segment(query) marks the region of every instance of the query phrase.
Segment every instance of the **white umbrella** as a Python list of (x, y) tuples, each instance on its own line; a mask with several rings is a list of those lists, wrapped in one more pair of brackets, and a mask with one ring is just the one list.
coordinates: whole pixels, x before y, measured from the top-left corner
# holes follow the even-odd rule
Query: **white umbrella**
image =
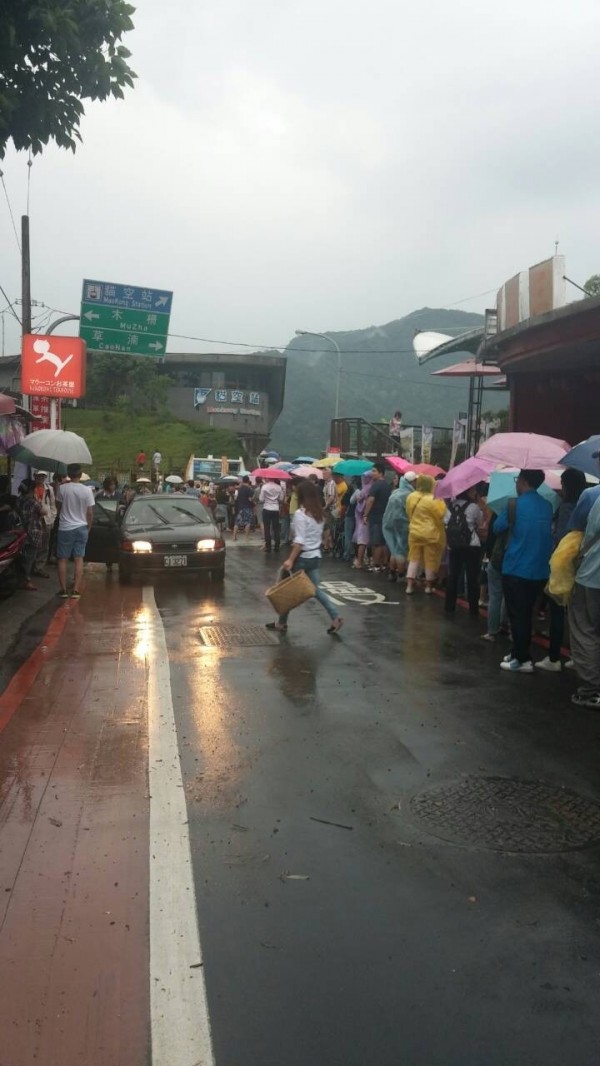
[(177, 475), (170, 475), (165, 478), (165, 482), (169, 484), (179, 485), (183, 483), (183, 479)]
[(35, 458), (42, 460), (50, 460), (67, 465), (72, 463), (85, 464), (92, 464), (92, 457), (84, 439), (71, 431), (45, 429), (35, 431), (25, 436), (19, 443), (19, 447), (25, 449)]

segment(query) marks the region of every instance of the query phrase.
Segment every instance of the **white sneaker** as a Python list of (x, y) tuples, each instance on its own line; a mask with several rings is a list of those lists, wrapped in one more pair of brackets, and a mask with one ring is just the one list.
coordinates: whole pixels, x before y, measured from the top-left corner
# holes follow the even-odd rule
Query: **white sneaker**
[(561, 672), (562, 668), (560, 660), (556, 661), (552, 661), (547, 655), (544, 659), (535, 663), (535, 668), (546, 671), (553, 672)]
[(505, 655), (502, 660), (502, 663), (509, 663), (513, 661), (513, 657), (511, 653)]
[(575, 668), (574, 660), (570, 659), (566, 661), (565, 661), (564, 665), (565, 669), (567, 669), (571, 670)]
[(530, 661), (522, 663), (516, 659), (512, 659), (509, 661), (503, 661), (499, 664), (503, 670), (511, 672), (518, 672), (530, 674), (534, 673), (533, 663)]

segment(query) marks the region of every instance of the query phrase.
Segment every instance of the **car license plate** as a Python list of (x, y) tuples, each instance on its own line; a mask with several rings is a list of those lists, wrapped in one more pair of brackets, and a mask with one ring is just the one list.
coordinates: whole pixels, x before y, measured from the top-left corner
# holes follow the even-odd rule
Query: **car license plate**
[(186, 555), (166, 555), (164, 558), (164, 565), (167, 567), (172, 567), (187, 566), (188, 560)]

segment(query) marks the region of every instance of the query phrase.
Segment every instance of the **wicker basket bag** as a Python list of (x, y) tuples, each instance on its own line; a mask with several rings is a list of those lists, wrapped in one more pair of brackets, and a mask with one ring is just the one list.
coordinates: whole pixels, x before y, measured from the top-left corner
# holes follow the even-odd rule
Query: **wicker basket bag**
[(267, 590), (265, 594), (270, 601), (275, 611), (280, 615), (285, 614), (294, 608), (300, 605), (315, 595), (315, 587), (305, 571), (299, 570), (290, 575), (285, 571), (280, 571), (278, 582)]

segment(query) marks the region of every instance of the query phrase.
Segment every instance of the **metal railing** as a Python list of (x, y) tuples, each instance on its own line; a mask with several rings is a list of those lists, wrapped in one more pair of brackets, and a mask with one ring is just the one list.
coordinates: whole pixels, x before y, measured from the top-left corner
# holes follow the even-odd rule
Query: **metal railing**
[[(387, 423), (373, 423), (359, 417), (350, 418), (332, 419), (330, 430), (330, 443), (344, 454), (377, 458), (387, 454), (402, 454), (402, 450), (389, 435)], [(452, 445), (452, 427), (432, 427), (431, 462), (447, 469), (449, 464)], [(403, 426), (403, 430), (413, 430), (413, 458), (416, 463), (422, 461), (422, 425), (414, 426)]]

